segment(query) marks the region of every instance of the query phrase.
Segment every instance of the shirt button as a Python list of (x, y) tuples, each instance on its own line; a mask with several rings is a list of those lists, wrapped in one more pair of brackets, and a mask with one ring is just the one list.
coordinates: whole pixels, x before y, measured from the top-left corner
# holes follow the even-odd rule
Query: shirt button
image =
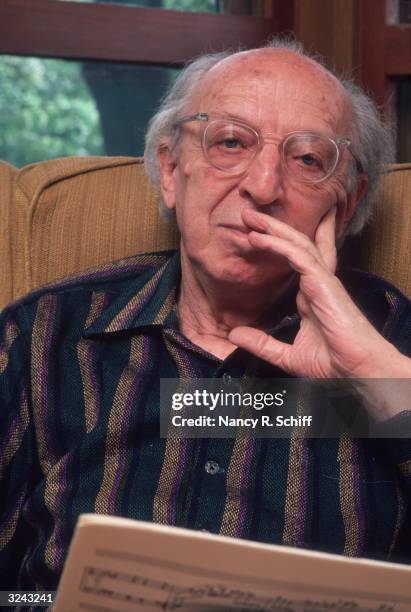
[(232, 379), (231, 375), (225, 372), (222, 377), (224, 385), (230, 385), (232, 381)]
[(213, 475), (217, 474), (220, 470), (220, 466), (217, 462), (213, 460), (210, 460), (205, 463), (205, 470), (208, 474)]

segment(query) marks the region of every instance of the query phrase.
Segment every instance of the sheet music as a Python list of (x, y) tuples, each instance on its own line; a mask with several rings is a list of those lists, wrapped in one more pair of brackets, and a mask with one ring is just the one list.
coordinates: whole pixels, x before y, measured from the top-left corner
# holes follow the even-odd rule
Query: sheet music
[(57, 612), (73, 612), (83, 610), (106, 612), (154, 612), (158, 610), (178, 610), (184, 612), (407, 612), (411, 609), (411, 569), (406, 566), (361, 562), (324, 554), (263, 545), (255, 546), (251, 543), (121, 519), (111, 519), (118, 525), (124, 521), (123, 529), (107, 526), (108, 517), (93, 517), (95, 524), (86, 522), (77, 531), (53, 610)]

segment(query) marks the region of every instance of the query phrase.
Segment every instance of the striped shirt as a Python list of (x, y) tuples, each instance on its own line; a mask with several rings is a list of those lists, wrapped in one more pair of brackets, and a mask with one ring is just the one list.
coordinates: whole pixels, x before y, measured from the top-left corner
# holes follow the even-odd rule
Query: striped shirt
[[(78, 515), (83, 512), (110, 514), (255, 540), (359, 556), (408, 561), (411, 557), (410, 505), (411, 501), (411, 440), (306, 439), (302, 437), (275, 440), (244, 437), (233, 439), (162, 439), (159, 434), (159, 383), (161, 378), (259, 377), (287, 375), (239, 348), (222, 361), (193, 344), (179, 332), (175, 306), (181, 273), (178, 253), (167, 252), (137, 256), (78, 275), (32, 293), (5, 309), (0, 319), (0, 589), (55, 589)], [(411, 304), (387, 283), (368, 274), (356, 272), (341, 277), (350, 293), (378, 329), (405, 354), (411, 354)], [(298, 328), (298, 316), (291, 312), (272, 331), (276, 338), (292, 342)]]

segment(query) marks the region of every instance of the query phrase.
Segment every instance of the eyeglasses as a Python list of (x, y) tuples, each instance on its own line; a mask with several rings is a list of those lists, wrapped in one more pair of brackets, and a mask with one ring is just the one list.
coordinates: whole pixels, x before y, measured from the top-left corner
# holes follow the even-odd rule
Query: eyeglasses
[[(219, 119), (211, 120), (207, 114), (199, 113), (179, 120), (175, 125), (179, 125), (194, 121), (208, 122), (202, 134), (202, 148), (205, 157), (212, 166), (224, 172), (232, 174), (239, 174), (245, 172), (257, 154), (262, 148), (265, 142), (273, 142), (267, 139), (265, 141), (258, 131), (244, 123), (228, 119)], [(351, 139), (344, 137), (336, 140), (327, 136), (307, 131), (287, 133), (278, 146), (281, 157), (282, 166), (290, 176), (301, 182), (308, 183), (319, 183), (329, 178), (337, 168), (341, 155), (342, 147), (349, 148), (351, 144)], [(358, 171), (362, 171), (361, 165), (350, 150), (356, 162)]]

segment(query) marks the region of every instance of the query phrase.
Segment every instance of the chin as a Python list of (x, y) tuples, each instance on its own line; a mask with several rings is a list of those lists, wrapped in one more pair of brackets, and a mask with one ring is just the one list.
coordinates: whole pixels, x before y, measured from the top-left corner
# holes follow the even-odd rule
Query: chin
[(278, 283), (282, 283), (293, 275), (293, 271), (285, 260), (281, 258), (271, 259), (267, 262), (267, 257), (258, 252), (258, 256), (247, 258), (235, 256), (227, 257), (221, 260), (219, 265), (207, 266), (209, 275), (213, 277), (215, 281), (229, 285), (238, 286), (242, 288), (247, 287), (251, 289), (256, 289), (265, 286), (274, 285)]

